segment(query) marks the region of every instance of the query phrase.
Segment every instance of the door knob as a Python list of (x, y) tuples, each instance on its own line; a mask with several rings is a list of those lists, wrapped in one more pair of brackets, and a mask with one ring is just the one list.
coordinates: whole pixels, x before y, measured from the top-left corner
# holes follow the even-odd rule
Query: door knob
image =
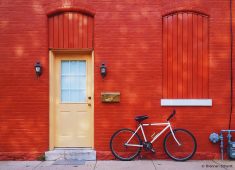
[(89, 96), (88, 99), (91, 100), (91, 96)]

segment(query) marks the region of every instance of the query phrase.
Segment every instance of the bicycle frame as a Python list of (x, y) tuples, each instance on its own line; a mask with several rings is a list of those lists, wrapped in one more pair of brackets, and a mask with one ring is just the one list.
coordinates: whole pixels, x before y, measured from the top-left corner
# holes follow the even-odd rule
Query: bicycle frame
[(138, 127), (134, 133), (130, 138), (125, 144), (125, 146), (132, 146), (139, 147), (143, 147), (143, 145), (131, 144), (129, 144), (129, 143), (136, 133), (141, 129), (142, 134), (144, 138), (144, 141), (147, 142), (146, 136), (144, 130), (144, 128), (142, 127), (149, 126), (165, 126), (164, 129), (163, 129), (158, 133), (154, 136), (150, 143), (152, 144), (156, 139), (160, 136), (169, 128), (171, 133), (172, 133), (174, 139), (180, 147), (180, 145), (181, 145), (177, 139), (176, 138), (172, 129), (170, 122), (169, 121), (165, 123), (157, 123), (143, 124), (139, 124), (139, 126)]

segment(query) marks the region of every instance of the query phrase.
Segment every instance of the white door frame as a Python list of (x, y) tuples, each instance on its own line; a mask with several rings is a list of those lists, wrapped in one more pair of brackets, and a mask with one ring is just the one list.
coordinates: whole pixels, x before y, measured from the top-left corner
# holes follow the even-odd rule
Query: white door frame
[(91, 89), (91, 96), (93, 100), (92, 101), (91, 105), (92, 109), (91, 124), (91, 138), (92, 148), (94, 148), (94, 52), (95, 51), (87, 49), (89, 50), (50, 50), (49, 53), (49, 150), (54, 150), (55, 144), (55, 106), (54, 102), (55, 100), (54, 98), (55, 94), (54, 90), (55, 90), (54, 85), (55, 79), (54, 72), (55, 64), (55, 60), (56, 54), (66, 53), (70, 53), (75, 54), (73, 53), (80, 54), (90, 54), (91, 58), (91, 66), (92, 64), (91, 73), (92, 80)]

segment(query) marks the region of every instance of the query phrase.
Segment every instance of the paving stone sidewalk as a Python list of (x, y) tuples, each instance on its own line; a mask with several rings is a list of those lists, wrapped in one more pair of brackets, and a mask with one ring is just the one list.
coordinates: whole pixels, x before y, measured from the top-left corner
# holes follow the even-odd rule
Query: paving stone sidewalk
[(68, 170), (123, 170), (226, 170), (235, 170), (235, 161), (206, 160), (196, 161), (192, 160), (184, 162), (177, 162), (169, 160), (138, 160), (134, 161), (86, 161), (84, 165), (53, 165), (54, 161), (42, 161), (44, 162), (38, 161), (0, 161), (0, 170)]

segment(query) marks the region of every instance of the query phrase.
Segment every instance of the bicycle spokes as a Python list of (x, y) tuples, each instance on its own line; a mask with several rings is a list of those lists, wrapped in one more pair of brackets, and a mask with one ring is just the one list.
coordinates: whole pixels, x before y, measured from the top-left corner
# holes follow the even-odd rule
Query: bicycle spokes
[[(112, 138), (110, 144), (111, 150), (115, 156), (116, 157), (119, 159), (124, 160), (130, 160), (135, 158), (139, 153), (141, 149), (141, 148), (137, 146), (132, 146), (134, 145), (140, 145), (141, 142), (139, 137), (136, 133), (132, 138), (131, 137), (134, 134), (134, 131), (127, 129), (123, 129), (118, 131), (112, 136)], [(132, 139), (130, 140), (128, 144), (127, 143), (127, 142), (130, 138)], [(129, 146), (130, 144), (131, 146)]]
[(175, 160), (182, 161), (189, 159), (192, 157), (196, 150), (196, 143), (195, 139), (191, 133), (183, 129), (178, 129), (173, 131), (176, 138), (181, 145), (178, 145), (173, 136), (172, 133), (169, 133), (166, 137), (164, 141), (164, 148), (168, 156)]

